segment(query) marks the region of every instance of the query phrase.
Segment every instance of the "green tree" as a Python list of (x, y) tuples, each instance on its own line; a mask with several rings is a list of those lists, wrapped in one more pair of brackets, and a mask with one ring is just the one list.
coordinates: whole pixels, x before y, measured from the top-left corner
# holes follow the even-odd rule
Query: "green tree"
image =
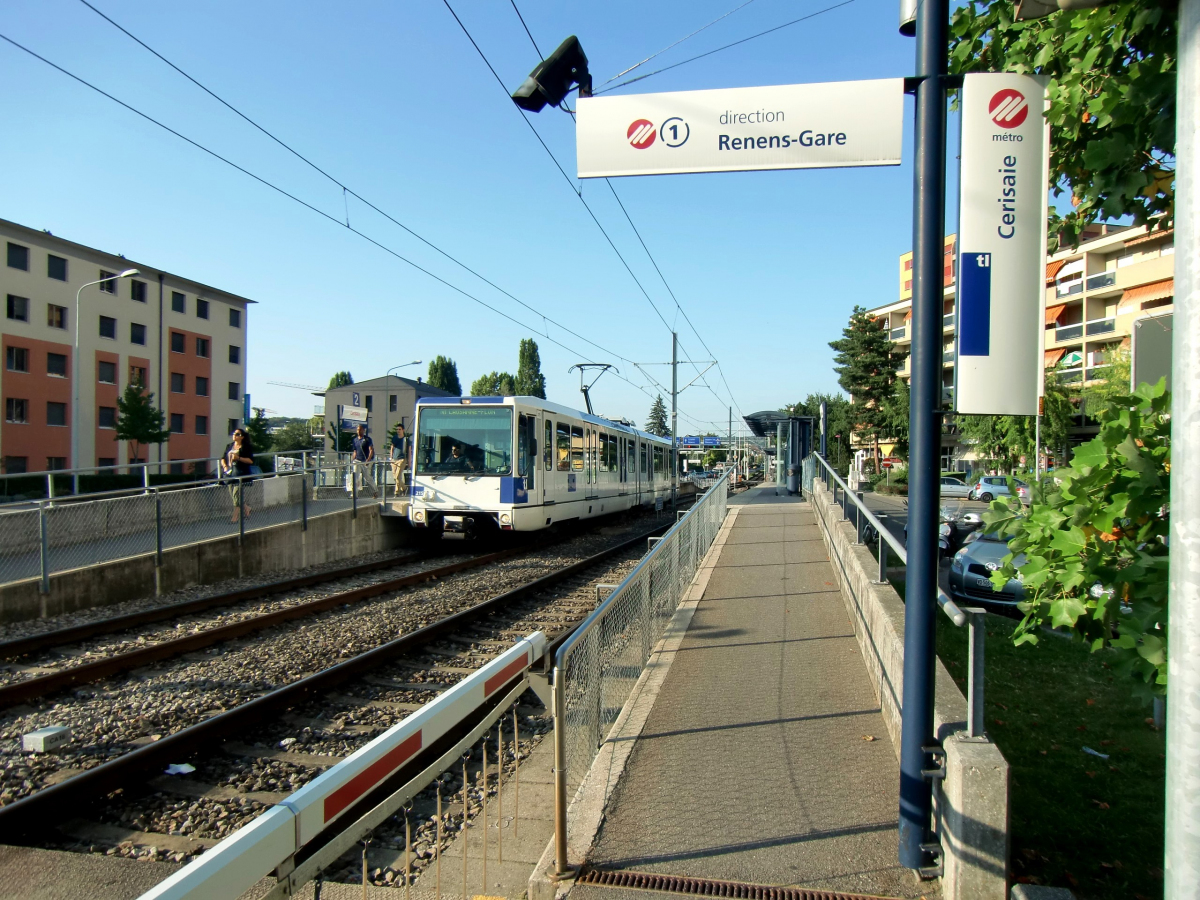
[(851, 403), (843, 395), (837, 394), (812, 393), (808, 395), (805, 400), (785, 407), (784, 411), (792, 415), (814, 417), (814, 447), (819, 450), (820, 405), (823, 400), (826, 404), (827, 410), (827, 460), (839, 470), (840, 474), (845, 475), (853, 456), (850, 441), (850, 436), (854, 428)]
[(1034, 417), (1005, 415), (961, 415), (955, 420), (963, 437), (972, 447), (980, 464), (984, 467), (1013, 473), (1021, 466), (1021, 457), (1025, 457), (1031, 467), (1035, 440), (1035, 426)]
[(439, 355), (429, 362), (427, 381), (431, 386), (444, 390), (455, 396), (461, 395), (462, 391), (456, 364), (452, 359)]
[(493, 371), (473, 381), (470, 390), (470, 396), (511, 396), (521, 393), (516, 387), (513, 376), (506, 372), (499, 372)]
[(327, 390), (332, 390), (336, 388), (351, 385), (355, 382), (349, 371), (341, 371), (336, 373), (330, 379)]
[(1170, 396), (1161, 380), (1156, 386), (1140, 385), (1134, 395), (1114, 398), (1099, 411), (1100, 435), (1077, 448), (1070, 466), (1056, 470), (1056, 479), (1036, 486), (1028, 511), (1013, 497), (994, 500), (984, 518), (988, 528), (1008, 538), (1010, 552), (992, 578), (996, 586), (1020, 576), (1027, 596), (1019, 607), (1024, 617), (1014, 633), (1015, 644), (1036, 644), (1042, 627), (1064, 628), (1089, 644), (1093, 652), (1109, 646), (1117, 651), (1121, 670), (1134, 678), (1137, 693), (1163, 695), (1167, 685), (1170, 462)]
[(869, 314), (863, 307), (856, 305), (841, 338), (828, 344), (836, 352), (834, 368), (839, 377), (839, 385), (852, 399), (852, 418), (854, 430), (874, 441), (875, 470), (879, 472), (879, 442), (881, 437), (887, 438), (889, 423), (888, 403), (893, 397), (897, 371), (906, 356), (889, 338), (884, 321)]
[(909, 447), (910, 401), (910, 392), (908, 383), (903, 378), (896, 378), (892, 394), (883, 404), (887, 420), (887, 431), (895, 443), (893, 454), (907, 460)]
[(645, 425), (645, 429), (648, 433), (663, 437), (669, 437), (671, 433), (668, 421), (668, 413), (662, 397), (658, 395), (652, 404)]
[(122, 395), (117, 401), (118, 418), (115, 431), (117, 439), (132, 442), (131, 458), (142, 461), (141, 445), (160, 444), (170, 438), (170, 432), (164, 428), (165, 414), (153, 405), (154, 394), (146, 390), (139, 380), (134, 379), (129, 382)]
[(515, 393), (524, 396), (534, 396), (542, 399), (546, 399), (545, 378), (540, 369), (540, 357), (537, 343), (532, 338), (520, 340), (519, 359), (515, 382)]
[(1051, 143), (1049, 187), (1072, 198), (1074, 210), (1063, 217), (1052, 210), (1049, 230), (1058, 247), (1077, 246), (1083, 228), (1094, 221), (1130, 216), (1134, 223), (1168, 227), (1173, 216), (1176, 91), (1176, 4), (1132, 0), (1086, 11), (1059, 11), (1044, 19), (1016, 22), (1012, 0), (970, 0), (956, 10), (951, 21), (951, 73), (985, 72), (1039, 73), (1049, 77)]
[(341, 431), (340, 427), (340, 423), (336, 422), (329, 426), (326, 433), (331, 445), (331, 449), (337, 452), (348, 452), (352, 449), (353, 433)]
[(312, 450), (314, 445), (310, 423), (303, 421), (293, 421), (284, 425), (273, 435), (272, 442), (273, 449), (277, 452)]
[(244, 430), (256, 455), (267, 453), (272, 449), (273, 443), (269, 430), (264, 408), (255, 407), (251, 409), (254, 414), (252, 418), (244, 424)]

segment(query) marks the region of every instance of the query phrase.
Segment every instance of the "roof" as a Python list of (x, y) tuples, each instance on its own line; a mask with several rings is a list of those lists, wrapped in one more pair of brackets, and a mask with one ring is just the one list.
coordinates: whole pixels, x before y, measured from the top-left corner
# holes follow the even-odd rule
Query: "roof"
[(785, 423), (793, 419), (804, 421), (814, 422), (813, 417), (805, 416), (791, 416), (787, 413), (776, 410), (765, 410), (742, 417), (756, 437), (765, 437), (772, 433), (778, 424)]
[(361, 391), (366, 390), (384, 390), (401, 386), (406, 386), (420, 389), (431, 396), (454, 396), (452, 393), (424, 382), (396, 375), (386, 376), (387, 375), (329, 389), (327, 393), (337, 390)]
[(206, 294), (211, 298), (218, 295), (222, 298), (235, 300), (247, 304), (255, 304), (257, 301), (211, 286), (160, 268), (137, 262), (122, 255), (111, 253), (61, 238), (48, 231), (35, 229), (4, 219), (0, 219), (0, 226), (13, 229), (25, 235), (30, 242), (55, 245), (67, 252), (79, 257), (104, 257), (103, 262), (119, 270), (125, 268), (138, 268), (142, 276), (160, 273), (178, 282), (183, 282), (182, 286), (191, 288), (193, 292), (202, 296)]

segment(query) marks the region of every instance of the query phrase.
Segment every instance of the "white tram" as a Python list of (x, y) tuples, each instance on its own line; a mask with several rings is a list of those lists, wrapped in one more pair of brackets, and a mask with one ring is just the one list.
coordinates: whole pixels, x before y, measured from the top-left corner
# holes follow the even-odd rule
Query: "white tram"
[(629, 426), (531, 396), (503, 397), (420, 398), (414, 440), (411, 500), (407, 517), (412, 525), (432, 532), (493, 529), (535, 531), (563, 521), (589, 518), (655, 503), (656, 498), (670, 498), (670, 441)]

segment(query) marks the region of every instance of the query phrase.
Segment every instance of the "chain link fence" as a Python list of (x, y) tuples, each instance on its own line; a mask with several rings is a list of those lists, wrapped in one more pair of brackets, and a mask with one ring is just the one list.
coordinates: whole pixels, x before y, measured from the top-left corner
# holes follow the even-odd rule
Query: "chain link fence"
[(333, 457), (309, 469), (283, 470), (273, 475), (209, 482), (196, 487), (158, 486), (91, 499), (50, 499), (0, 508), (0, 584), (40, 577), (45, 592), (50, 574), (209, 540), (288, 523), (306, 522), (309, 517), (355, 508), (362, 503), (379, 503), (378, 491), (360, 491), (367, 479), (350, 477), (351, 464)]
[(554, 673), (554, 737), (556, 744), (556, 830), (560, 872), (565, 870), (568, 822), (566, 818), (567, 800), (578, 788), (617, 719), (722, 524), (726, 515), (729, 479), (727, 475), (716, 481), (690, 510), (652, 548), (631, 574), (608, 596), (556, 653)]

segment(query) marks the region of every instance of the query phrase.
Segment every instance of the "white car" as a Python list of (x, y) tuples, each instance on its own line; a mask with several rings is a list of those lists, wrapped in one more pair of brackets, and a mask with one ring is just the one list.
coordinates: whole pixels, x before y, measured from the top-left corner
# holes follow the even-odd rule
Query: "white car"
[(970, 486), (960, 479), (955, 477), (942, 476), (940, 480), (940, 496), (945, 497), (958, 497), (967, 498), (971, 490)]
[[(1008, 479), (1003, 476), (985, 476), (978, 480), (968, 495), (968, 499), (977, 499), (986, 502), (991, 502), (996, 496), (1010, 496), (1007, 483)], [(1028, 504), (1030, 501), (1030, 486), (1023, 481), (1013, 478), (1021, 503)]]

